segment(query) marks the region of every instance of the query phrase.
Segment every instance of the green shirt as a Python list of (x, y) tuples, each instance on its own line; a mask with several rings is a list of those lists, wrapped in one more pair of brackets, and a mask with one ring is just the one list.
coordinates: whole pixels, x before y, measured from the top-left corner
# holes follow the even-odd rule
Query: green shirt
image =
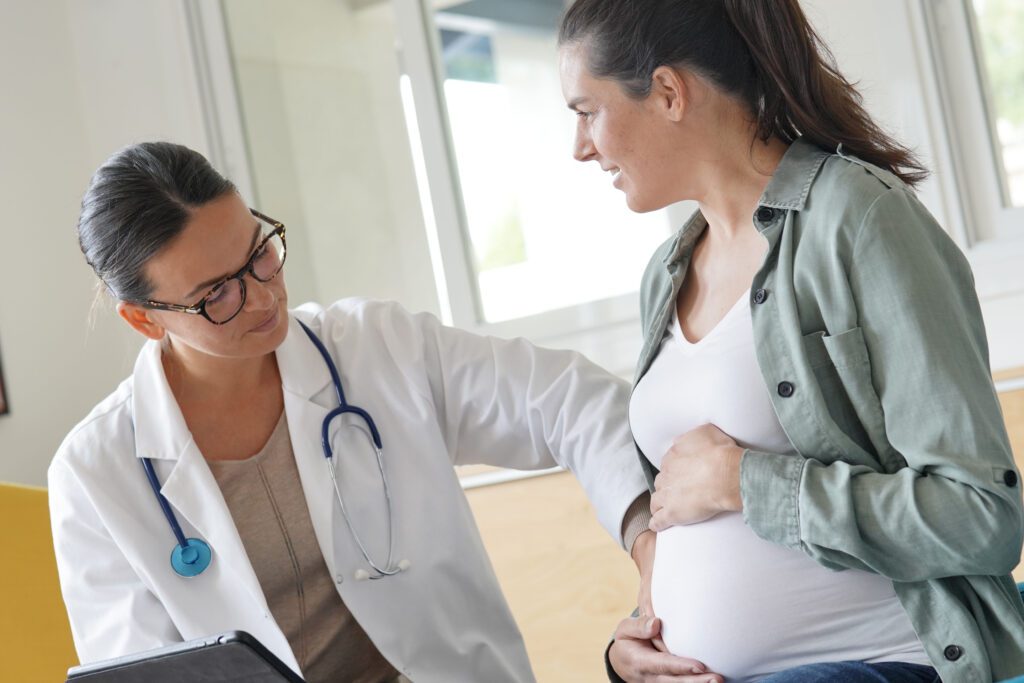
[[(763, 539), (802, 551), (829, 569), (863, 569), (889, 578), (938, 673), (946, 683), (999, 680), (1024, 673), (1024, 604), (1009, 574), (1020, 558), (1024, 528), (1021, 489), (990, 372), (986, 337), (971, 270), (962, 253), (905, 185), (892, 174), (841, 152), (829, 153), (798, 139), (786, 153), (762, 196), (752, 222), (770, 245), (751, 286), (753, 330), (759, 366), (777, 415), (799, 456), (746, 450), (740, 463), (744, 521)], [(645, 272), (641, 290), (641, 317), (645, 338), (635, 382), (647, 372), (662, 342), (695, 242), (708, 224), (699, 212), (656, 252)], [(650, 484), (654, 469), (641, 457)]]

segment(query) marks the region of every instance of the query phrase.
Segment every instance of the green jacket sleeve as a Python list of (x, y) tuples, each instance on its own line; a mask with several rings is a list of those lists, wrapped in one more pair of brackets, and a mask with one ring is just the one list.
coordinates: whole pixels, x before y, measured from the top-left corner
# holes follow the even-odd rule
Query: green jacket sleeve
[(881, 194), (866, 213), (857, 235), (846, 278), (858, 311), (859, 328), (840, 335), (851, 350), (845, 372), (863, 372), (868, 392), (860, 398), (865, 415), (875, 414), (887, 453), (879, 453), (881, 461), (898, 463), (884, 472), (839, 461), (830, 464), (808, 457), (746, 451), (740, 468), (745, 520), (760, 537), (800, 549), (828, 567), (865, 569), (902, 582), (961, 575), (1005, 575), (1019, 562), (1022, 542), (1021, 489), (991, 377), (983, 322), (967, 260), (929, 214), (907, 191), (896, 187)]

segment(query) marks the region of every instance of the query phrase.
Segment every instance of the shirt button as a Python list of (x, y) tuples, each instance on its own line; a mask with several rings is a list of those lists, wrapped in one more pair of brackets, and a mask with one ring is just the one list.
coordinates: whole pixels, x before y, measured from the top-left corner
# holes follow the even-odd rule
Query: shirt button
[(754, 292), (753, 296), (753, 300), (755, 304), (763, 304), (767, 300), (768, 296), (768, 292), (763, 288), (759, 288)]
[(776, 213), (773, 208), (762, 206), (757, 209), (755, 216), (759, 222), (764, 224), (772, 222), (775, 217)]
[(1018, 482), (1018, 476), (1016, 472), (1012, 470), (1008, 470), (1004, 472), (1003, 480), (1006, 485), (1012, 488), (1016, 486)]
[(793, 384), (787, 381), (782, 381), (784, 382), (779, 383), (777, 388), (778, 394), (782, 397), (787, 398), (793, 395), (795, 391), (795, 388)]
[(335, 582), (339, 585), (343, 583), (343, 575), (339, 573), (340, 574), (337, 574), (335, 578)]
[(944, 648), (943, 654), (945, 658), (950, 661), (957, 661), (963, 654), (963, 649), (957, 645), (949, 645)]

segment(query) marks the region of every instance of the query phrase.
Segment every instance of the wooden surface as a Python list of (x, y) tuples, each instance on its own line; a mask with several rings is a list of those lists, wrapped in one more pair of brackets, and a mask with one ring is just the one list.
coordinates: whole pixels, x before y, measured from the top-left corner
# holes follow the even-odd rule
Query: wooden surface
[(1017, 367), (1019, 368), (1014, 368), (1003, 370), (993, 373), (993, 377), (996, 382), (1011, 379), (1015, 379), (1024, 377), (1024, 367)]
[(468, 497), (499, 580), (521, 630), (539, 683), (579, 683), (607, 680), (603, 665), (603, 652), (618, 621), (634, 609), (637, 589), (637, 572), (632, 562), (597, 522), (580, 486), (570, 473), (558, 473), (538, 478), (469, 490)]
[(465, 466), (459, 466), (455, 467), (456, 474), (460, 479), (464, 479), (481, 474), (484, 474), (501, 471), (503, 468), (487, 465), (467, 465)]

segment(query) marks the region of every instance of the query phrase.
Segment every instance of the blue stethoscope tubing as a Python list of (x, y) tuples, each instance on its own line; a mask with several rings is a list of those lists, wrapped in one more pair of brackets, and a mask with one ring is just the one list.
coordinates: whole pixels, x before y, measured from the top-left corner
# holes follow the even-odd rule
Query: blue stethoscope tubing
[(177, 545), (172, 550), (170, 561), (171, 566), (176, 573), (185, 578), (191, 578), (200, 574), (208, 568), (212, 560), (212, 552), (208, 544), (197, 538), (186, 538), (168, 502), (160, 490), (160, 484), (150, 458), (142, 458), (142, 464), (149, 482), (156, 496), (164, 515), (168, 522), (177, 541)]
[[(397, 565), (393, 564), (394, 544), (392, 499), (383, 461), (383, 448), (380, 433), (373, 419), (367, 411), (347, 402), (337, 368), (326, 348), (313, 331), (304, 323), (297, 321), (323, 358), (331, 376), (340, 405), (329, 412), (323, 421), (321, 431), (322, 448), (342, 515), (359, 550), (372, 572), (360, 568), (354, 575), (357, 580), (369, 579), (373, 580), (395, 575), (409, 568), (409, 560), (402, 559)], [(377, 565), (370, 556), (349, 518), (337, 479), (329, 435), (330, 425), (334, 419), (345, 414), (352, 414), (362, 419), (369, 431), (374, 448), (386, 502), (386, 511), (388, 554), (383, 568)], [(168, 502), (161, 492), (161, 486), (150, 458), (142, 457), (141, 461), (148, 481), (177, 542), (171, 554), (171, 565), (174, 571), (182, 577), (189, 578), (199, 575), (208, 568), (212, 560), (212, 552), (208, 544), (198, 538), (186, 538)]]

